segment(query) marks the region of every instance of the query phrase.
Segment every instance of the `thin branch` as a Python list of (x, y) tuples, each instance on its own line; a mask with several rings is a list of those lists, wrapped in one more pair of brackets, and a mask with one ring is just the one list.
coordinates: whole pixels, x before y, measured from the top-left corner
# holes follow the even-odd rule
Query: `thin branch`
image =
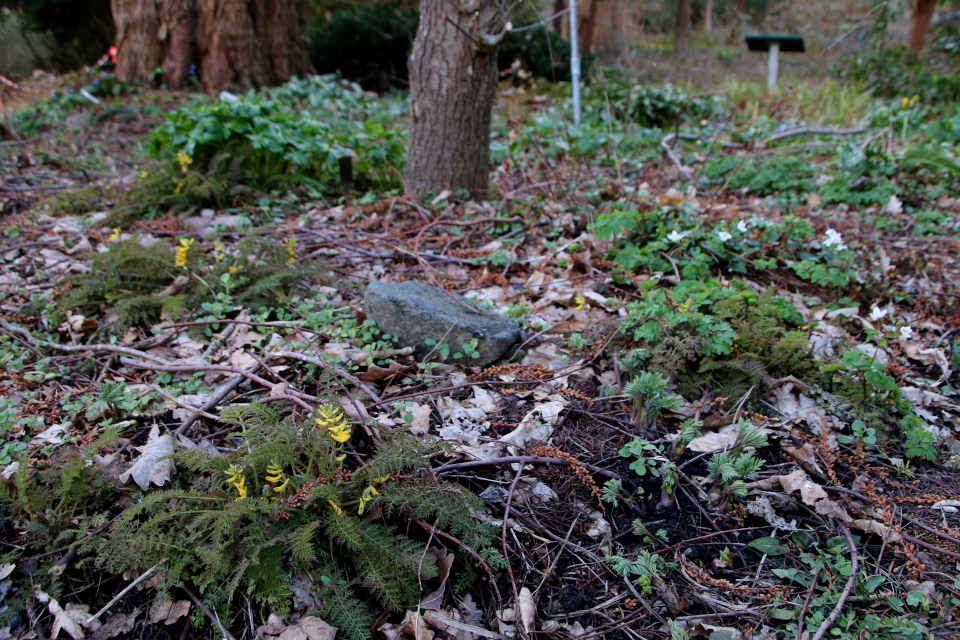
[(858, 554), (854, 540), (849, 530), (845, 525), (838, 523), (846, 537), (850, 548), (851, 556), (852, 573), (834, 609), (830, 615), (821, 625), (811, 640), (822, 640), (824, 636), (838, 618), (858, 576)]

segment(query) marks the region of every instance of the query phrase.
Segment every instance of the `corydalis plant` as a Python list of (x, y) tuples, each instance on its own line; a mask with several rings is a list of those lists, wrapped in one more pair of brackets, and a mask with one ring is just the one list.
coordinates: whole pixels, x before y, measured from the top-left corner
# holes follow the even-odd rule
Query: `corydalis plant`
[(666, 391), (670, 380), (659, 373), (651, 372), (643, 372), (624, 387), (624, 395), (633, 402), (634, 406), (632, 418), (635, 424), (644, 429), (651, 428), (655, 423), (657, 418), (664, 409), (674, 411), (679, 409), (682, 399), (678, 396)]
[(708, 474), (714, 481), (709, 493), (714, 497), (714, 502), (722, 512), (731, 499), (747, 496), (748, 488), (745, 481), (754, 478), (764, 464), (764, 460), (754, 457), (754, 451), (744, 451), (748, 448), (754, 449), (767, 446), (767, 438), (758, 427), (742, 418), (738, 425), (738, 436), (732, 449), (727, 452), (714, 453), (708, 464)]

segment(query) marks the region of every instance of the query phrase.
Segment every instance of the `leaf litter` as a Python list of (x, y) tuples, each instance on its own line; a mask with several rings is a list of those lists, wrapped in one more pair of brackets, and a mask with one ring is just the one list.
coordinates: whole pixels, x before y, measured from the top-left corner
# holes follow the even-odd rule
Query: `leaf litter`
[[(302, 418), (319, 399), (334, 398), (368, 433), (402, 431), (447, 442), (451, 453), (436, 460), (433, 472), (464, 483), (484, 499), (482, 518), (498, 527), (510, 567), (479, 587), (451, 588), (455, 548), (430, 548), (441, 575), (424, 581), (421, 603), (377, 627), (387, 638), (501, 638), (551, 630), (585, 638), (662, 633), (668, 620), (693, 638), (772, 638), (773, 610), (799, 611), (816, 570), (847, 577), (833, 541), (847, 526), (859, 532), (858, 551), (877, 559), (875, 575), (863, 574), (845, 604), (867, 603), (866, 616), (922, 621), (934, 615), (944, 630), (955, 624), (957, 545), (958, 401), (954, 344), (956, 275), (946, 255), (957, 239), (949, 237), (923, 244), (905, 235), (843, 236), (852, 248), (852, 282), (890, 282), (924, 303), (909, 306), (879, 289), (805, 281), (792, 268), (799, 255), (780, 256), (778, 269), (699, 270), (690, 229), (724, 220), (758, 247), (785, 217), (780, 204), (751, 196), (674, 188), (670, 164), (647, 163), (629, 186), (598, 170), (596, 179), (577, 178), (583, 161), (560, 155), (541, 167), (522, 158), (501, 166), (493, 177), (506, 198), (500, 203), (461, 202), (451, 192), (427, 204), (396, 197), (343, 205), (305, 198), (284, 224), (205, 235), (178, 221), (167, 221), (212, 261), (248, 234), (260, 233), (277, 245), (296, 238), (296, 259), (338, 274), (337, 286), (317, 282), (274, 304), (284, 313), (267, 314), (237, 305), (123, 327), (110, 304), (84, 313), (69, 308), (57, 327), (31, 305), (31, 296), (92, 270), (85, 254), (109, 251), (114, 241), (175, 247), (160, 223), (140, 223), (112, 241), (109, 215), (65, 216), (40, 211), (6, 221), (22, 235), (3, 252), (5, 358), (23, 360), (1, 382), (16, 408), (15, 432), (29, 439), (31, 465), (124, 419), (121, 435), (90, 458), (116, 482), (115, 510), (137, 490), (147, 492), (179, 482), (172, 458), (180, 443), (214, 457), (230, 452), (239, 442), (217, 417), (226, 407), (258, 402), (280, 403)], [(357, 283), (435, 279), (488, 309), (520, 318), (524, 336), (510, 360), (484, 370), (442, 362), (422, 363), (370, 330)], [(768, 290), (791, 307), (820, 370), (797, 377), (782, 368), (778, 377), (738, 359), (728, 378), (704, 375), (713, 334), (699, 334), (687, 324), (721, 317), (700, 311), (722, 301), (694, 288), (645, 311), (651, 293), (705, 280), (754, 304)], [(38, 589), (32, 596), (48, 610), (50, 635), (114, 637), (134, 629), (146, 594), (96, 629), (87, 602), (64, 604)], [(683, 402), (641, 430), (631, 417), (634, 400), (625, 394), (633, 374), (623, 365), (636, 348), (648, 350), (640, 366), (664, 373)], [(285, 618), (264, 610), (263, 637), (331, 640), (338, 630), (314, 615)], [(719, 456), (752, 452), (765, 464), (742, 490), (709, 465)], [(597, 225), (645, 222), (645, 212), (694, 223), (635, 240), (629, 232), (601, 233)], [(192, 602), (159, 596), (144, 621), (181, 628)], [(847, 212), (810, 206), (797, 210), (821, 237)], [(297, 611), (310, 610), (314, 579), (302, 575), (289, 585)], [(764, 446), (737, 448), (743, 419), (760, 427), (769, 439)], [(648, 444), (640, 476), (620, 449), (637, 438)], [(671, 450), (686, 418), (703, 424), (681, 452)], [(814, 604), (821, 618), (840, 596), (823, 588)], [(27, 541), (26, 519), (5, 523), (11, 541)], [(737, 329), (760, 326), (733, 310), (722, 318)], [(941, 266), (934, 277), (916, 264), (921, 250)], [(882, 207), (886, 216), (905, 216), (902, 201), (894, 196)], [(176, 296), (190, 285), (179, 276), (157, 295)], [(21, 466), (13, 459), (4, 467), (4, 484), (13, 487)], [(103, 400), (103, 383), (125, 385), (124, 394)], [(632, 316), (655, 335), (619, 329)], [(588, 225), (578, 207), (588, 205), (604, 212)], [(667, 477), (676, 478), (672, 506), (662, 498)], [(740, 334), (731, 355), (754, 353)], [(621, 218), (605, 201), (637, 212)], [(920, 422), (901, 431), (901, 420), (912, 413)], [(128, 177), (106, 177), (103, 183), (120, 186)], [(24, 584), (10, 569), (0, 580)], [(678, 375), (692, 366), (700, 381)], [(563, 454), (533, 455), (536, 446)]]

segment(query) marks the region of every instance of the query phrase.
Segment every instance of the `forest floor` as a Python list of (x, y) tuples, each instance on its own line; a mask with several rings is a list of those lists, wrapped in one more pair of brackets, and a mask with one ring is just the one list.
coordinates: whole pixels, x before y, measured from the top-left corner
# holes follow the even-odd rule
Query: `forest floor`
[[(553, 633), (572, 638), (954, 638), (960, 631), (960, 341), (959, 115), (908, 96), (884, 101), (832, 83), (771, 96), (750, 86), (726, 87), (722, 95), (689, 95), (675, 88), (637, 86), (607, 70), (586, 89), (584, 126), (573, 129), (563, 91), (505, 80), (495, 125), (490, 200), (475, 201), (447, 191), (419, 201), (401, 196), (404, 100), (372, 96), (326, 78), (235, 101), (97, 83), (100, 105), (64, 92), (7, 122), (16, 139), (0, 140), (0, 362), (0, 638), (319, 638), (344, 637), (497, 639)], [(522, 339), (495, 366), (469, 367), (475, 344), (447, 345), (439, 334), (427, 363), (398, 347), (365, 313), (363, 291), (374, 280), (434, 283), (521, 323)], [(336, 157), (354, 156), (349, 181)]]

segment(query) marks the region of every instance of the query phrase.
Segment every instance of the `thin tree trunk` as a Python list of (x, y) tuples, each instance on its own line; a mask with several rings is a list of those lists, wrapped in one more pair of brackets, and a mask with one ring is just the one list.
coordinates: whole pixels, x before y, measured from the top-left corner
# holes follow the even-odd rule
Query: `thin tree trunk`
[(707, 34), (711, 34), (713, 30), (713, 17), (715, 0), (706, 0), (704, 11), (704, 29)]
[[(552, 21), (555, 32), (560, 36), (564, 35), (564, 15), (558, 15)], [(565, 0), (554, 0), (553, 10), (553, 14), (559, 14), (564, 11), (567, 7)]]
[(587, 55), (592, 49), (592, 47), (598, 13), (599, 0), (590, 0), (589, 11), (586, 19), (583, 24), (583, 30), (580, 37), (580, 51), (581, 55)]
[(929, 26), (937, 5), (937, 0), (916, 0), (912, 16), (911, 32), (909, 42), (910, 49), (917, 55), (922, 52)]
[(473, 197), (484, 198), (487, 192), (490, 168), (489, 148), (491, 115), (498, 81), (496, 49), (506, 32), (506, 0), (422, 0), (418, 31), (409, 60), (411, 119), (405, 180), (407, 194), (421, 197), (432, 191), (467, 189)]
[(678, 0), (677, 5), (677, 10), (675, 40), (674, 50), (676, 54), (683, 56), (687, 53), (691, 18), (691, 0)]

